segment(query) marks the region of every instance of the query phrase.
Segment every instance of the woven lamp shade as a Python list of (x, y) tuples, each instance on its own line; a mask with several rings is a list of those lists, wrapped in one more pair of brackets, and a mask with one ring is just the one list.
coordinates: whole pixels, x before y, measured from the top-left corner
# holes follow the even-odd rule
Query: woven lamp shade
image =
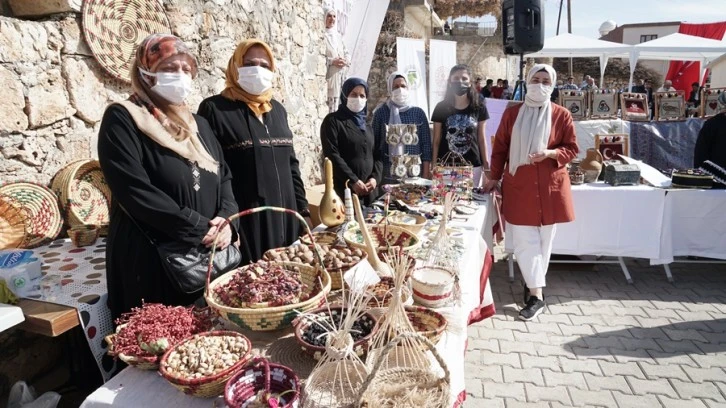
[(126, 82), (130, 82), (130, 70), (136, 47), (148, 35), (156, 33), (171, 33), (170, 23), (159, 0), (84, 0), (83, 11), (83, 28), (85, 39), (98, 62), (114, 77)]

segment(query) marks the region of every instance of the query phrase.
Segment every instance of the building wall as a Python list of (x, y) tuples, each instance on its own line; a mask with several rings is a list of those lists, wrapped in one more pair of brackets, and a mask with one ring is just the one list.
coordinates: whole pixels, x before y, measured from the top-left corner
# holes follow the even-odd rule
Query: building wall
[[(68, 12), (28, 20), (0, 16), (0, 86), (4, 91), (0, 107), (0, 182), (24, 180), (47, 183), (63, 165), (74, 160), (94, 156), (98, 129), (106, 104), (129, 97), (129, 85), (111, 78), (95, 60), (84, 39), (80, 13)], [(240, 40), (253, 37), (261, 38), (270, 44), (274, 52), (278, 69), (274, 82), (275, 96), (287, 109), (304, 180), (311, 185), (320, 179), (320, 155), (319, 126), (327, 111), (325, 103), (325, 52), (321, 3), (307, 0), (290, 0), (283, 2), (268, 0), (163, 0), (164, 6), (174, 34), (182, 38), (199, 58), (199, 74), (188, 102), (194, 112), (203, 98), (220, 92), (224, 87), (224, 75), (228, 61)]]
[[(658, 39), (670, 34), (677, 33), (679, 29), (678, 23), (673, 25), (663, 26), (639, 27), (628, 27), (623, 30), (623, 43), (631, 45), (639, 44), (641, 35), (658, 35)], [(668, 70), (670, 63), (669, 61), (648, 60), (638, 60), (645, 66), (654, 70), (659, 73), (660, 73), (664, 78)]]
[(723, 59), (719, 62), (711, 67), (711, 81), (710, 86), (713, 88), (726, 87), (726, 59)]

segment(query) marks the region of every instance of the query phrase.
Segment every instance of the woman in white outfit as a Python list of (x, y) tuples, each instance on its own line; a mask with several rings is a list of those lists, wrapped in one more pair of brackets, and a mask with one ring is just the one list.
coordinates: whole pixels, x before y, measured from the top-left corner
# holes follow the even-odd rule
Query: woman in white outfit
[(329, 108), (329, 112), (333, 112), (337, 110), (340, 102), (339, 98), (343, 82), (346, 78), (347, 68), (350, 64), (350, 57), (345, 47), (342, 37), (336, 28), (337, 15), (335, 10), (331, 8), (325, 9), (326, 39), (326, 61), (327, 71), (326, 75), (327, 83), (327, 101)]

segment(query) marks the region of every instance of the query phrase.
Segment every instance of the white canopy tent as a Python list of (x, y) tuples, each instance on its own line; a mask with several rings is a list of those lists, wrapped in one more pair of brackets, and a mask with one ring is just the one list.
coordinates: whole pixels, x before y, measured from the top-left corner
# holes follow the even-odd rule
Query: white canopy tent
[(711, 61), (726, 53), (726, 42), (679, 33), (675, 33), (657, 39), (635, 45), (631, 47), (630, 62), (630, 86), (632, 87), (633, 78), (636, 62), (639, 60), (661, 60), (684, 61), (697, 61), (701, 63), (700, 67), (701, 73), (699, 80), (703, 78), (707, 64)]
[(589, 38), (567, 33), (545, 39), (544, 46), (540, 51), (533, 53), (525, 54), (525, 57), (534, 58), (562, 58), (571, 57), (575, 58), (590, 57), (598, 57), (600, 61), (600, 86), (602, 86), (606, 66), (609, 58), (614, 57), (629, 58), (631, 54), (632, 46), (618, 43)]

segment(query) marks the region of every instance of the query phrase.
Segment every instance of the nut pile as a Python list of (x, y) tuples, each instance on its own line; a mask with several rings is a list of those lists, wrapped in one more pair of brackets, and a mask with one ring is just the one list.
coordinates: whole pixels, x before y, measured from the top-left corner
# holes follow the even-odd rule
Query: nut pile
[(257, 304), (271, 307), (291, 304), (299, 302), (306, 286), (301, 282), (299, 269), (290, 270), (278, 265), (265, 262), (259, 262), (239, 269), (232, 279), (214, 289), (216, 300), (227, 306), (234, 307), (253, 307)]
[[(360, 261), (365, 257), (364, 251), (358, 248), (338, 247), (334, 247), (327, 245), (317, 245), (321, 252), (326, 269), (331, 270), (336, 269), (340, 269), (354, 265)], [(310, 246), (302, 245), (294, 245), (286, 248), (271, 250), (266, 253), (263, 258), (269, 261), (283, 261), (296, 262), (317, 265), (317, 258)]]
[[(306, 327), (302, 334), (302, 339), (309, 344), (319, 347), (324, 347), (326, 343), (326, 334), (330, 332), (329, 328), (334, 321), (334, 327), (340, 327), (345, 318), (345, 314), (340, 314), (340, 310), (332, 310), (332, 316), (325, 313), (316, 316), (315, 320), (310, 322), (309, 326)], [(364, 315), (356, 320), (353, 324), (350, 333), (354, 342), (359, 340), (369, 335), (376, 323)]]
[(243, 337), (222, 335), (218, 336), (202, 336), (198, 335), (176, 347), (163, 363), (164, 370), (171, 375), (179, 378), (192, 379), (213, 375), (230, 367), (246, 356), (248, 345)]

